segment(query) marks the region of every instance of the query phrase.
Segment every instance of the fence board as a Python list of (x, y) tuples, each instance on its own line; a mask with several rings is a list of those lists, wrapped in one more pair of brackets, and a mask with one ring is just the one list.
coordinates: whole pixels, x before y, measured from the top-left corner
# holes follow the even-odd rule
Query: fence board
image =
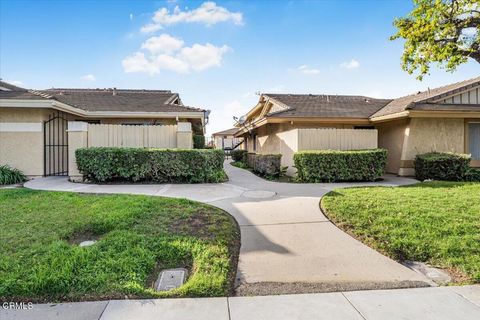
[(375, 129), (343, 129), (322, 128), (318, 129), (299, 129), (299, 150), (321, 150), (325, 149), (340, 150), (369, 149), (375, 149), (378, 145), (378, 131)]
[(95, 124), (94, 124), (88, 124), (88, 147), (137, 147), (160, 148), (176, 148), (177, 144), (177, 140), (176, 136), (177, 130), (177, 125), (144, 125), (140, 126), (134, 125)]

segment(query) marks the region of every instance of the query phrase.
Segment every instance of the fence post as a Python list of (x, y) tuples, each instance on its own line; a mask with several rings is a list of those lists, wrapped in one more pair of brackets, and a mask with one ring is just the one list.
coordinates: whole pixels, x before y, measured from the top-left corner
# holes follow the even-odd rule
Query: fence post
[(83, 177), (78, 170), (75, 157), (75, 150), (79, 148), (86, 147), (88, 146), (88, 123), (79, 121), (69, 121), (68, 124), (68, 173), (70, 181), (77, 182), (83, 181)]
[(191, 123), (189, 122), (178, 122), (177, 125), (177, 148), (180, 149), (192, 149), (193, 147), (193, 139)]

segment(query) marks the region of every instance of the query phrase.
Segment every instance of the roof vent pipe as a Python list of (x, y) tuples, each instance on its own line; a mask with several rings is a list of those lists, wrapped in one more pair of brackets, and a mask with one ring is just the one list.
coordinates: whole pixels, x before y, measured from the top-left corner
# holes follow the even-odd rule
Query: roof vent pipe
[(329, 95), (326, 95), (326, 101), (329, 102), (330, 102), (330, 100)]
[(112, 95), (115, 96), (117, 95), (117, 91), (115, 87), (114, 87), (112, 91)]

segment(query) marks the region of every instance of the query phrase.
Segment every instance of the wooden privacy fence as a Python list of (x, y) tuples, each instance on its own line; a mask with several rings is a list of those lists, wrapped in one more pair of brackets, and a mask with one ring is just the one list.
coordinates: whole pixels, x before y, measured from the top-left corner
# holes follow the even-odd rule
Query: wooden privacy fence
[(177, 148), (177, 125), (124, 125), (102, 124), (88, 124), (88, 147), (137, 147), (160, 148)]
[(321, 128), (319, 129), (298, 129), (298, 151), (303, 150), (320, 150), (324, 149), (341, 150), (370, 149), (375, 149), (378, 145), (378, 131), (375, 129), (341, 129)]

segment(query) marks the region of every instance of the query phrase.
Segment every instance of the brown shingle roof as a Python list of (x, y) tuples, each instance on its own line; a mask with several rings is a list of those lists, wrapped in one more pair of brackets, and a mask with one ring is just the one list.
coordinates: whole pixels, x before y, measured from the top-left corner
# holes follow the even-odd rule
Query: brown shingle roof
[(46, 99), (37, 95), (24, 88), (19, 87), (3, 81), (0, 81), (0, 99), (18, 99), (37, 100), (41, 100)]
[(176, 100), (180, 101), (179, 95), (168, 90), (153, 90), (115, 89), (115, 95), (113, 89), (83, 89), (61, 88), (55, 88), (37, 91), (33, 90), (29, 90), (12, 85), (6, 82), (0, 81), (0, 99), (55, 100), (86, 111), (135, 112), (203, 112), (203, 109), (185, 106), (177, 103), (172, 103)]
[(167, 90), (153, 90), (101, 89), (72, 89), (54, 88), (49, 90), (38, 91), (38, 93), (74, 107), (88, 111), (102, 111), (125, 112), (188, 112), (205, 111), (202, 109), (190, 107), (171, 103), (178, 98), (178, 94)]
[(232, 129), (229, 129), (222, 131), (211, 134), (214, 136), (219, 135), (225, 136), (226, 135), (234, 135), (238, 130), (239, 132), (239, 128), (230, 128)]
[(462, 88), (469, 86), (475, 85), (480, 83), (480, 76), (475, 78), (471, 79), (436, 88), (414, 94), (409, 95), (395, 99), (374, 114), (373, 113), (372, 117), (377, 117), (397, 113), (404, 111), (408, 109), (417, 109), (416, 105), (427, 101), (431, 99)]
[(363, 118), (367, 119), (374, 113), (391, 101), (386, 99), (378, 99), (362, 96), (330, 95), (293, 94), (292, 94), (263, 94), (267, 97), (279, 102), (287, 107), (287, 110), (282, 110), (268, 114), (267, 117), (314, 117), (333, 118), (337, 117), (354, 118)]

